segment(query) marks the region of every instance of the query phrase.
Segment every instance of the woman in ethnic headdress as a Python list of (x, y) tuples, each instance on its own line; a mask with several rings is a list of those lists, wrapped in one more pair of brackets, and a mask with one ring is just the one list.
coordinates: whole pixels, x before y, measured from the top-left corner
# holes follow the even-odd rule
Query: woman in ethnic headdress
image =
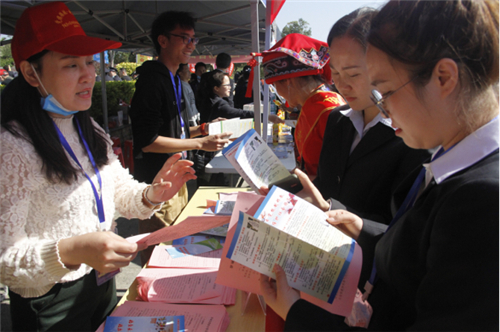
[(286, 36), (279, 41), (270, 49), (262, 53), (265, 79), (267, 84), (274, 84), (278, 93), (285, 98), (289, 105), (293, 107), (301, 105), (302, 109), (295, 130), (295, 142), (301, 167), (312, 179), (316, 176), (319, 159), (327, 120), (331, 110), (346, 103), (338, 93), (332, 91), (328, 86), (331, 82), (331, 71), (329, 66), (330, 56), (327, 44), (304, 35), (294, 33)]

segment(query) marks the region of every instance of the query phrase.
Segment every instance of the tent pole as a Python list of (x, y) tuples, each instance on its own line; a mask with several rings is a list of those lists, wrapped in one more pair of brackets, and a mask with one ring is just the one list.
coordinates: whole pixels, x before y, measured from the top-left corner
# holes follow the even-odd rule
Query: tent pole
[[(270, 105), (269, 98), (269, 88), (268, 84), (264, 82), (263, 89), (264, 87), (263, 96), (263, 126), (264, 130), (263, 131), (262, 136), (265, 142), (267, 142), (267, 138), (268, 130), (267, 132), (268, 124), (268, 118)], [(270, 48), (271, 38), (271, 4), (266, 3), (265, 34), (265, 50), (268, 50)]]
[(105, 64), (104, 51), (100, 53), (100, 73), (101, 79), (102, 101), (102, 105), (103, 119), (104, 123), (103, 124), (105, 132), (109, 134), (108, 121), (107, 101), (106, 90), (105, 68)]
[[(261, 128), (260, 89), (260, 59), (258, 59), (257, 64), (254, 69), (253, 91), (254, 95), (253, 97), (254, 101), (254, 111), (255, 129), (258, 134), (261, 135)], [(250, 0), (251, 6), (251, 23), (252, 45), (252, 50), (256, 53), (260, 53), (259, 42), (259, 26), (258, 7), (260, 0)], [(267, 128), (265, 128), (265, 129), (267, 133)]]

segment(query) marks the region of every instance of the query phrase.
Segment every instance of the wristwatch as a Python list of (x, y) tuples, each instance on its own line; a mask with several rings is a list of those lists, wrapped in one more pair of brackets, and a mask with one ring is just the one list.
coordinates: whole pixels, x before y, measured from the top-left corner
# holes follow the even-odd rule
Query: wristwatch
[(331, 197), (326, 200), (326, 201), (329, 205), (328, 211), (331, 211), (332, 209), (333, 201), (333, 197), (332, 199)]

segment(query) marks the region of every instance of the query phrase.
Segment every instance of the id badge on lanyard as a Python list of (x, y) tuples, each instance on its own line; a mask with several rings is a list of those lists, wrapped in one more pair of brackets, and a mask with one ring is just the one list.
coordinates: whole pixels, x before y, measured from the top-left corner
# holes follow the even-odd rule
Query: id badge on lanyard
[(54, 126), (58, 134), (60, 141), (64, 148), (81, 169), (85, 176), (89, 182), (92, 188), (95, 199), (98, 214), (99, 224), (101, 230), (105, 230), (105, 218), (103, 205), (102, 190), (102, 182), (99, 170), (96, 164), (92, 154), (84, 137), (78, 120), (76, 118), (76, 123), (79, 133), (79, 135), (83, 143), (97, 178), (99, 186), (99, 191), (95, 186), (90, 177), (84, 170), (72, 149), (62, 133), (54, 122)]
[[(182, 88), (180, 80), (180, 79), (177, 75), (177, 85), (176, 85), (174, 77), (172, 73), (171, 71), (170, 74), (175, 94), (177, 108), (179, 116), (181, 127), (181, 139), (186, 139), (185, 126), (181, 111), (182, 93)], [(187, 151), (182, 151), (182, 158), (185, 159), (187, 158)]]

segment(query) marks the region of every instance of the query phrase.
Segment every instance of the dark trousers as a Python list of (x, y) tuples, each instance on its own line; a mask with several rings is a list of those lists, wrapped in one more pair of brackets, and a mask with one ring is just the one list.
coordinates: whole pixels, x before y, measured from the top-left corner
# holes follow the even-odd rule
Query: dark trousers
[(13, 331), (95, 331), (115, 307), (117, 303), (115, 282), (114, 278), (98, 287), (94, 269), (91, 273), (75, 281), (56, 285), (45, 295), (35, 298), (24, 298), (9, 290), (12, 325)]

